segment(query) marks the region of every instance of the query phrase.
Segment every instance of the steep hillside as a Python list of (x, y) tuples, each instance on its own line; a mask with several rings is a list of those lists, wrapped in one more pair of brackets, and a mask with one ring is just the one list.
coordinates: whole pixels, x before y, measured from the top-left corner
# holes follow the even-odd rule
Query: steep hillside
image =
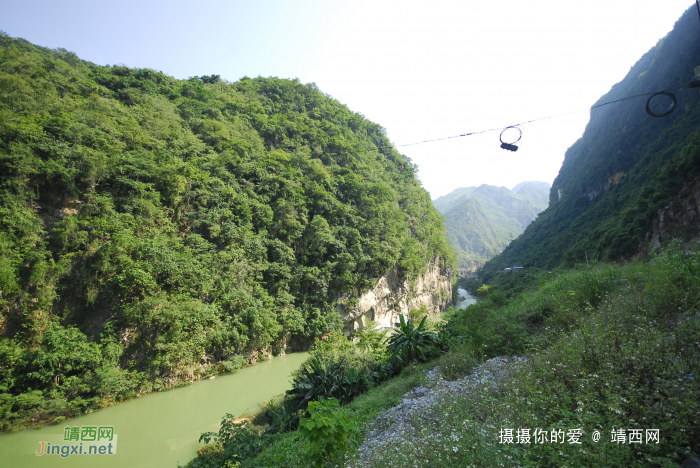
[[(646, 113), (645, 98), (632, 99), (594, 109), (583, 136), (567, 152), (560, 172), (551, 189), (549, 207), (499, 256), (484, 266), (485, 273), (517, 263), (551, 268), (585, 261), (585, 257), (603, 260), (623, 258), (633, 255), (652, 228), (656, 213), (677, 195), (685, 183), (700, 173), (700, 106), (692, 107), (698, 97), (698, 89), (673, 90), (678, 102), (676, 109), (668, 117), (654, 118)], [(599, 99), (598, 104), (630, 96), (685, 86), (694, 76), (693, 68), (700, 65), (700, 26), (697, 11), (693, 5), (676, 23), (673, 30), (635, 64), (625, 78)], [(655, 98), (651, 105), (658, 113), (672, 102), (663, 96)]]
[(486, 260), (500, 252), (517, 233), (495, 222), (477, 199), (466, 197), (463, 201), (444, 214), (447, 237), (458, 255), (458, 263), (461, 268), (474, 269), (480, 266)]
[(458, 256), (458, 263), (461, 268), (475, 269), (500, 252), (546, 207), (549, 184), (542, 182), (527, 182), (517, 185), (513, 191), (506, 188), (487, 185), (459, 188), (447, 195), (432, 201), (445, 217), (445, 224), (447, 235)]
[(88, 64), (66, 50), (53, 51), (0, 35), (0, 379), (0, 431), (17, 422), (44, 420), (52, 414), (70, 414), (217, 371), (256, 359), (259, 353), (283, 352), (289, 343), (305, 343), (341, 325), (336, 308), (351, 304), (391, 269), (403, 280), (413, 280), (432, 267), (449, 276), (453, 254), (447, 242), (440, 216), (415, 177), (416, 169), (391, 147), (383, 129), (319, 91), (314, 85), (273, 78), (244, 79), (230, 84), (213, 75), (180, 81), (153, 70)]

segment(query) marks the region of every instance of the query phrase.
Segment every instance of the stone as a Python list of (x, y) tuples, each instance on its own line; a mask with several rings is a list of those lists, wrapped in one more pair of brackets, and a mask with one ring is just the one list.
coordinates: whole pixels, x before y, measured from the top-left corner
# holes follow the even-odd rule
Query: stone
[(453, 271), (440, 264), (440, 259), (436, 257), (430, 264), (427, 271), (412, 282), (399, 279), (397, 267), (392, 267), (376, 282), (375, 286), (360, 296), (353, 307), (344, 307), (341, 302), (336, 308), (345, 322), (344, 333), (349, 336), (355, 333), (366, 326), (367, 321), (374, 320), (381, 328), (393, 328), (400, 314), (407, 318), (410, 311), (425, 306), (431, 316), (446, 309), (452, 302), (452, 283)]
[(639, 248), (640, 255), (644, 255), (649, 251), (653, 251), (659, 249), (663, 243), (675, 238), (683, 239), (688, 247), (692, 243), (697, 242), (700, 231), (700, 175), (685, 184), (677, 196), (665, 207), (659, 210), (652, 220), (652, 229), (640, 243)]

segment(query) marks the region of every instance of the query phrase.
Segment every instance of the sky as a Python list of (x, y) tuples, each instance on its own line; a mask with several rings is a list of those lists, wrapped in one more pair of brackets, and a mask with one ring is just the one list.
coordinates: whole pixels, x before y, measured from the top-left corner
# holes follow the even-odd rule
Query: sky
[[(434, 199), (460, 187), (488, 184), (511, 188), (521, 181), (536, 180), (553, 183), (568, 148), (583, 134), (592, 104), (623, 78), (638, 59), (668, 33), (684, 11), (693, 4), (691, 0), (592, 0), (575, 2), (556, 0), (319, 1), (315, 0), (181, 1), (175, 0), (102, 2), (82, 0), (0, 0), (0, 28), (12, 37), (20, 37), (41, 46), (66, 49), (91, 62), (159, 70), (178, 78), (216, 74), (231, 82), (243, 77), (272, 76), (316, 83), (321, 90), (386, 129), (390, 141), (419, 167), (418, 178)], [(410, 146), (402, 145), (494, 128), (502, 129), (522, 121), (579, 111), (575, 114), (524, 125), (517, 153), (500, 149), (499, 131)]]

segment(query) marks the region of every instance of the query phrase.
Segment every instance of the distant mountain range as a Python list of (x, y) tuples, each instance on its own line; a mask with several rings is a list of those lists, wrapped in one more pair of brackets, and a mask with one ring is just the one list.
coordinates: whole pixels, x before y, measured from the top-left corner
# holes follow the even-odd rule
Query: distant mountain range
[(547, 182), (528, 181), (519, 183), (511, 190), (505, 187), (498, 187), (484, 184), (478, 187), (463, 187), (433, 201), (434, 206), (444, 215), (447, 236), (458, 255), (459, 267), (474, 270), (499, 253), (514, 239), (522, 233), (525, 229), (548, 205), (550, 186)]

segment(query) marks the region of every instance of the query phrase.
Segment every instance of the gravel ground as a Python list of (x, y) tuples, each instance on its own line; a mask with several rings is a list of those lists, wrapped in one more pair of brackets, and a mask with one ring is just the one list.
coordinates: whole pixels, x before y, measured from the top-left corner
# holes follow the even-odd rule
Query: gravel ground
[(456, 396), (470, 393), (488, 382), (498, 384), (506, 378), (509, 370), (524, 363), (527, 358), (515, 356), (510, 357), (501, 356), (492, 359), (472, 369), (472, 373), (460, 379), (453, 381), (446, 381), (440, 376), (439, 369), (435, 368), (427, 373), (427, 387), (414, 387), (410, 392), (406, 393), (402, 403), (380, 414), (372, 424), (372, 429), (367, 435), (362, 445), (358, 450), (359, 458), (357, 466), (373, 466), (372, 459), (376, 458), (375, 455), (385, 453), (389, 447), (409, 441), (416, 443), (420, 442), (420, 435), (417, 430), (418, 422), (423, 423), (427, 420), (435, 419), (435, 406), (446, 398), (452, 399)]

